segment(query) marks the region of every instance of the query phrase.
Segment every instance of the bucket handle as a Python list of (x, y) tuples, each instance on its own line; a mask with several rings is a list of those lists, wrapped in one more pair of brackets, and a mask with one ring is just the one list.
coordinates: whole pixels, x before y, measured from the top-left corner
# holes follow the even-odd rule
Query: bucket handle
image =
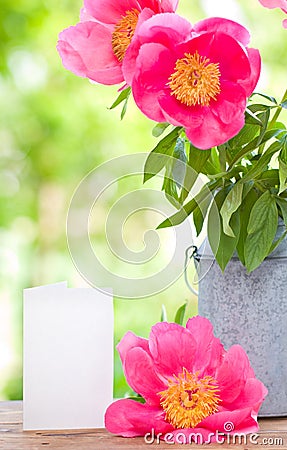
[[(193, 259), (196, 270), (198, 265), (200, 261), (200, 257), (198, 253), (198, 249), (196, 245), (191, 245), (186, 249), (185, 254), (184, 272), (184, 276), (185, 282), (190, 291), (195, 295), (198, 296), (198, 291), (195, 290), (190, 282), (189, 283), (187, 271), (189, 263), (190, 260)], [(190, 255), (190, 250), (192, 250), (192, 252)]]

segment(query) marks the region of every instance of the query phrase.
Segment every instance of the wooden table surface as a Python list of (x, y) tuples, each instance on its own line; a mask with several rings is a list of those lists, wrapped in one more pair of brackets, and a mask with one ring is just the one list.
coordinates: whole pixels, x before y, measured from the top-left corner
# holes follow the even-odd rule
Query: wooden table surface
[[(162, 449), (183, 449), (184, 447), (179, 444), (172, 445), (164, 442), (149, 444), (145, 443), (144, 438), (124, 438), (113, 436), (104, 429), (86, 430), (52, 431), (38, 431), (34, 432), (22, 430), (22, 402), (0, 402), (0, 449), (15, 450), (37, 450), (45, 448), (55, 449), (84, 450), (92, 450), (96, 449), (105, 450), (131, 450), (146, 449), (150, 447)], [(272, 450), (278, 449), (283, 450), (287, 450), (287, 418), (277, 418), (275, 419), (260, 419), (260, 425), (261, 429), (257, 439), (257, 443), (250, 443), (248, 438), (246, 443), (240, 443), (199, 445), (191, 444), (184, 448), (215, 449), (231, 449), (236, 450), (240, 449), (247, 450), (253, 449)]]

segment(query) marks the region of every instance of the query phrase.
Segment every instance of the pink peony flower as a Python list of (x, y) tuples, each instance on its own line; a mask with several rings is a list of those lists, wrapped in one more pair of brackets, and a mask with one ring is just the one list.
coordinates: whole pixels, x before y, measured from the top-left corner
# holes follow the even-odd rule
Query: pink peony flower
[(85, 0), (79, 23), (64, 30), (60, 33), (57, 48), (65, 67), (80, 77), (86, 77), (99, 83), (109, 85), (116, 84), (124, 81), (122, 70), (122, 63), (127, 49), (137, 29), (141, 23), (155, 14), (174, 11), (177, 6), (178, 0), (120, 0)]
[[(274, 8), (281, 8), (283, 12), (287, 14), (287, 0), (259, 0), (262, 5), (267, 8), (273, 9)], [(284, 29), (285, 28), (287, 28), (287, 20), (286, 18), (283, 22)]]
[[(183, 19), (176, 15), (161, 14), (153, 17), (143, 23), (139, 29), (131, 48), (127, 53), (124, 65), (124, 71), (131, 82), (134, 98), (138, 106), (146, 116), (158, 122), (168, 122), (176, 126), (184, 126), (189, 139), (198, 148), (205, 149), (222, 144), (237, 134), (244, 125), (244, 115), (247, 99), (253, 91), (259, 78), (261, 62), (258, 50), (248, 48), (249, 34), (244, 27), (227, 19), (213, 18), (201, 21), (184, 37), (182, 33)], [(136, 45), (138, 47), (136, 61), (130, 55)], [(168, 16), (173, 16), (170, 26)]]
[(219, 339), (214, 336), (212, 324), (206, 319), (198, 316), (188, 320), (185, 328), (174, 323), (159, 323), (152, 327), (149, 340), (138, 337), (129, 331), (117, 346), (121, 358), (126, 379), (131, 388), (143, 397), (146, 403), (142, 404), (130, 399), (122, 399), (110, 404), (105, 415), (105, 425), (109, 432), (126, 437), (142, 436), (153, 431), (157, 434), (162, 433), (162, 439), (167, 432), (175, 440), (178, 433), (184, 434), (187, 438), (198, 432), (204, 441), (214, 440), (215, 432), (226, 433), (227, 424), (232, 433), (249, 433), (258, 431), (257, 413), (267, 393), (267, 389), (255, 376), (247, 356), (241, 346), (235, 344), (226, 352)]

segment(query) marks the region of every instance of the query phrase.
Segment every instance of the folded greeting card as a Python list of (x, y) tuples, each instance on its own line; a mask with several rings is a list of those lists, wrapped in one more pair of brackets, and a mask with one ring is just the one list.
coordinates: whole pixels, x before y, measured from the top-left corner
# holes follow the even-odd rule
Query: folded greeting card
[(95, 289), (85, 288), (68, 289), (64, 283), (24, 290), (24, 346), (23, 350), (24, 366), (23, 382), (24, 386), (23, 399), (23, 430), (48, 429), (62, 429), (103, 427), (103, 418), (105, 409), (112, 402), (113, 394), (113, 306), (112, 295), (108, 295), (108, 289), (104, 293)]

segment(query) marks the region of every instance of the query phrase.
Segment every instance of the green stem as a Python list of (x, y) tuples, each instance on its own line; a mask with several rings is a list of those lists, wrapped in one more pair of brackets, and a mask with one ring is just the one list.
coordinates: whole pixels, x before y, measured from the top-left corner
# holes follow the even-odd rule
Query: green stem
[[(282, 106), (278, 106), (278, 107), (272, 119), (269, 124), (268, 128), (271, 129), (273, 125), (274, 125), (278, 118), (282, 110)], [(280, 103), (280, 105), (285, 101), (287, 100), (287, 88), (284, 94)]]

